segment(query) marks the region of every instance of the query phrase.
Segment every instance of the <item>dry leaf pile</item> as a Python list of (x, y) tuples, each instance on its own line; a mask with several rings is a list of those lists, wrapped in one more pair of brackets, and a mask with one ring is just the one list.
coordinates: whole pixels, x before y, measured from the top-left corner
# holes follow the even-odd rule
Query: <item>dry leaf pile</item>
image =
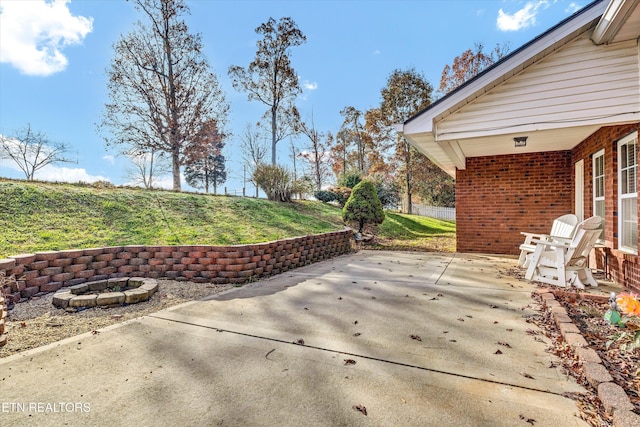
[[(634, 412), (640, 415), (640, 382), (638, 378), (640, 357), (640, 349), (629, 351), (620, 349), (621, 342), (615, 341), (608, 343), (615, 334), (621, 332), (620, 328), (610, 324), (604, 320), (604, 314), (610, 308), (608, 304), (586, 299), (580, 299), (557, 296), (558, 301), (565, 307), (569, 316), (578, 328), (590, 347), (597, 352), (604, 365), (612, 376), (615, 383), (623, 388), (636, 408)], [(547, 350), (559, 356), (562, 361), (563, 368), (588, 390), (588, 394), (568, 394), (567, 397), (576, 400), (583, 419), (592, 425), (600, 427), (613, 425), (611, 416), (606, 411), (597, 397), (597, 391), (589, 385), (583, 372), (582, 364), (574, 353), (571, 347), (564, 342), (549, 312), (543, 310), (540, 315), (532, 317), (531, 321), (541, 327), (552, 341), (552, 346)]]

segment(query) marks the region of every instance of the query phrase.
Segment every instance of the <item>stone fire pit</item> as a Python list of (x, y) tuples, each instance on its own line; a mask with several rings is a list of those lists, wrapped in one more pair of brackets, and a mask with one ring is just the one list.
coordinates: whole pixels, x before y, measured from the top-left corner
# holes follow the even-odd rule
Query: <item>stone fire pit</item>
[(148, 300), (158, 289), (158, 282), (154, 279), (133, 277), (135, 278), (119, 278), (89, 282), (78, 285), (72, 286), (54, 294), (52, 302), (55, 307), (65, 309), (69, 311), (74, 311), (80, 308), (87, 308), (100, 306), (104, 308), (116, 306), (120, 306), (124, 304), (134, 304), (139, 302)]

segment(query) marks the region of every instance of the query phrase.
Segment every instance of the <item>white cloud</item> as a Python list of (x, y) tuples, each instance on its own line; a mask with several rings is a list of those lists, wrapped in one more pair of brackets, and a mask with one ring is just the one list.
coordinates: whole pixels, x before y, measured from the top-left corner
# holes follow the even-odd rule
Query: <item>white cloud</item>
[(515, 31), (535, 25), (536, 21), (536, 16), (541, 8), (545, 8), (549, 6), (549, 0), (538, 0), (536, 1), (530, 1), (521, 9), (512, 14), (508, 14), (501, 9), (498, 11), (497, 26), (500, 31)]
[(35, 177), (37, 180), (61, 182), (81, 182), (92, 183), (98, 181), (110, 181), (108, 177), (90, 175), (84, 168), (71, 168), (48, 165), (35, 173)]
[(54, 0), (50, 3), (43, 0), (21, 1), (0, 0), (0, 62), (9, 63), (26, 75), (45, 76), (64, 70), (69, 62), (61, 50), (70, 45), (81, 44), (85, 36), (92, 31), (93, 19), (80, 16), (73, 16), (67, 6), (68, 0)]
[(312, 91), (312, 90), (316, 90), (318, 88), (318, 84), (315, 82), (310, 82), (306, 80), (305, 80), (303, 84), (304, 89)]
[(575, 2), (571, 2), (567, 7), (565, 10), (566, 12), (570, 13), (574, 13), (581, 9), (582, 7), (581, 5)]
[(101, 158), (104, 160), (105, 160), (112, 165), (114, 165), (115, 160), (115, 156), (113, 155), (106, 155)]
[(374, 52), (373, 50), (373, 54), (376, 55), (380, 55), (381, 53), (382, 52), (378, 49), (377, 48)]

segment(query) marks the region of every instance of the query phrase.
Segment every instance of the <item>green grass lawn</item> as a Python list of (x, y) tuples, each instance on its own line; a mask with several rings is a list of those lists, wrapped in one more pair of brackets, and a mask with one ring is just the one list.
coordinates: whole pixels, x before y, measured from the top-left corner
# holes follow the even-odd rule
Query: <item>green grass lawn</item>
[[(91, 247), (130, 245), (189, 245), (193, 244), (222, 245), (247, 244), (339, 230), (344, 227), (340, 209), (332, 205), (308, 201), (297, 201), (293, 203), (277, 203), (259, 199), (146, 190), (134, 188), (97, 188), (82, 185), (0, 180), (0, 258), (21, 253)], [(451, 250), (453, 244), (444, 241), (455, 241), (455, 223), (420, 217), (388, 213), (377, 234), (379, 238), (374, 248), (429, 250)]]
[(455, 235), (456, 229), (455, 222), (420, 216), (386, 212), (385, 221), (380, 225), (376, 241), (373, 246), (381, 249), (404, 250), (440, 251), (441, 252), (455, 252)]

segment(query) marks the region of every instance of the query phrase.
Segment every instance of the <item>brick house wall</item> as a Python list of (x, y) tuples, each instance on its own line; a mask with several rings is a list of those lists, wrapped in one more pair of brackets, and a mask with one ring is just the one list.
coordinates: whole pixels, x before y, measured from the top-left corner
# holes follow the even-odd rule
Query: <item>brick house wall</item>
[(456, 176), (456, 211), (457, 251), (502, 254), (519, 254), (518, 246), (524, 241), (520, 231), (548, 233), (553, 219), (573, 211), (571, 178), (572, 174), (571, 151), (566, 151), (468, 158), (465, 170), (458, 170)]
[[(593, 216), (593, 172), (592, 155), (604, 148), (605, 176), (605, 225), (604, 232), (605, 248), (597, 248), (595, 254), (594, 267), (603, 270), (615, 281), (637, 291), (640, 291), (640, 261), (637, 255), (629, 254), (618, 250), (618, 196), (617, 141), (640, 128), (640, 123), (604, 127), (595, 132), (572, 150), (572, 165), (582, 159), (584, 160), (584, 185), (585, 217)], [(638, 181), (638, 188), (640, 188), (640, 177), (636, 177)]]
[[(618, 251), (617, 219), (618, 199), (617, 140), (640, 128), (639, 123), (604, 127), (595, 132), (570, 151), (565, 151), (468, 158), (466, 170), (458, 170), (456, 178), (457, 238), (457, 251), (516, 255), (523, 240), (520, 231), (547, 233), (554, 219), (564, 214), (573, 212), (575, 202), (574, 163), (584, 159), (584, 212), (585, 218), (593, 215), (593, 172), (592, 155), (601, 150), (605, 149), (605, 247), (596, 249), (591, 261), (593, 267), (604, 270), (615, 281), (635, 291), (640, 291), (640, 261), (639, 256)], [(640, 189), (640, 173), (637, 178)]]

